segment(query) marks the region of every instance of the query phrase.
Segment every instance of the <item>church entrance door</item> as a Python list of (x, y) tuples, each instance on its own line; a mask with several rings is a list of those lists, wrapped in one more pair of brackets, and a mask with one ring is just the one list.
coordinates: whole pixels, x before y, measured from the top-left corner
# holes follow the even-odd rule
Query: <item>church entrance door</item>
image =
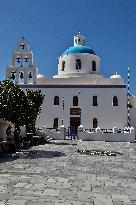
[(73, 134), (77, 135), (77, 129), (79, 125), (80, 127), (80, 117), (70, 117), (70, 132)]

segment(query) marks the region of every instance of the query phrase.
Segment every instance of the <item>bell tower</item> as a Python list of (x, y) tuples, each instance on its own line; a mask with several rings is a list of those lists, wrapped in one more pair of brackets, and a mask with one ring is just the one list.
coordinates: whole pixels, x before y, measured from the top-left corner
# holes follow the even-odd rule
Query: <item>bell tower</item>
[(83, 47), (85, 44), (85, 36), (81, 35), (79, 31), (78, 35), (74, 36), (74, 46), (82, 45)]
[(12, 63), (6, 70), (6, 79), (8, 79), (14, 81), (14, 83), (19, 84), (36, 84), (37, 70), (33, 63), (33, 55), (32, 51), (30, 51), (29, 45), (24, 37), (22, 37), (21, 41), (18, 43), (15, 50), (12, 54)]

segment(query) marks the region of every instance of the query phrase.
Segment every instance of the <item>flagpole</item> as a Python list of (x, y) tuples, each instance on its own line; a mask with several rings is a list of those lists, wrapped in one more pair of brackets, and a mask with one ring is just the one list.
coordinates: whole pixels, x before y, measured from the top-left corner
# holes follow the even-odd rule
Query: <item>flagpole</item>
[(128, 127), (130, 127), (130, 97), (129, 99), (130, 95), (130, 69), (128, 66), (128, 75), (127, 88), (127, 107), (128, 111), (127, 109), (128, 113)]

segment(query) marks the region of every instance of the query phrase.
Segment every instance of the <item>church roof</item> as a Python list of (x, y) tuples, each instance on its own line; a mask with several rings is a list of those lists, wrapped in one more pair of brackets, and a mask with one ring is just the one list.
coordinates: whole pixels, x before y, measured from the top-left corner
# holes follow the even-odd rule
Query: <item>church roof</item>
[(74, 46), (73, 46), (66, 50), (63, 54), (64, 55), (65, 54), (78, 53), (85, 53), (94, 54), (95, 55), (94, 51), (90, 48), (86, 46), (78, 45)]
[(122, 78), (120, 74), (119, 76), (116, 71), (116, 74), (113, 75), (109, 78), (120, 79)]
[(45, 76), (40, 74), (39, 75), (38, 73), (37, 78), (45, 78)]

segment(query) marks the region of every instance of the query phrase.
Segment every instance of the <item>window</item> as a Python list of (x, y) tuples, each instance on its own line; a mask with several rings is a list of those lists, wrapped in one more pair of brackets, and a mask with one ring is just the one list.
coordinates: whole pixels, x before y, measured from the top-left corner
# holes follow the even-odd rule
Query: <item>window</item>
[(76, 67), (77, 71), (79, 69), (81, 69), (81, 60), (80, 59), (76, 59)]
[(29, 68), (30, 62), (29, 57), (25, 56), (23, 60), (23, 66), (27, 68), (28, 66)]
[(58, 118), (54, 118), (53, 128), (56, 129), (58, 128)]
[(24, 74), (21, 70), (20, 75), (20, 79), (23, 79), (24, 78)]
[(79, 97), (75, 96), (73, 98), (73, 106), (78, 106), (78, 98)]
[(130, 104), (128, 104), (129, 109), (130, 108), (132, 108), (134, 107)]
[(11, 73), (11, 77), (10, 78), (14, 81), (16, 78), (16, 71), (12, 71)]
[(95, 71), (96, 71), (96, 61), (92, 61), (92, 70)]
[(16, 67), (21, 67), (21, 63), (22, 59), (20, 57), (16, 57)]
[(25, 44), (20, 44), (20, 48), (23, 50), (25, 48)]
[(31, 79), (32, 77), (32, 72), (30, 72), (32, 71), (28, 72), (28, 78)]
[(115, 96), (113, 96), (112, 101), (112, 105), (114, 106), (118, 106), (118, 98)]
[(98, 122), (96, 118), (94, 118), (93, 121), (93, 128), (97, 128), (98, 126)]
[(93, 106), (98, 106), (97, 100), (97, 96), (93, 96)]
[(61, 71), (64, 71), (65, 67), (65, 61), (62, 61), (62, 66)]
[(54, 105), (59, 105), (59, 98), (60, 97), (56, 96), (54, 98)]

